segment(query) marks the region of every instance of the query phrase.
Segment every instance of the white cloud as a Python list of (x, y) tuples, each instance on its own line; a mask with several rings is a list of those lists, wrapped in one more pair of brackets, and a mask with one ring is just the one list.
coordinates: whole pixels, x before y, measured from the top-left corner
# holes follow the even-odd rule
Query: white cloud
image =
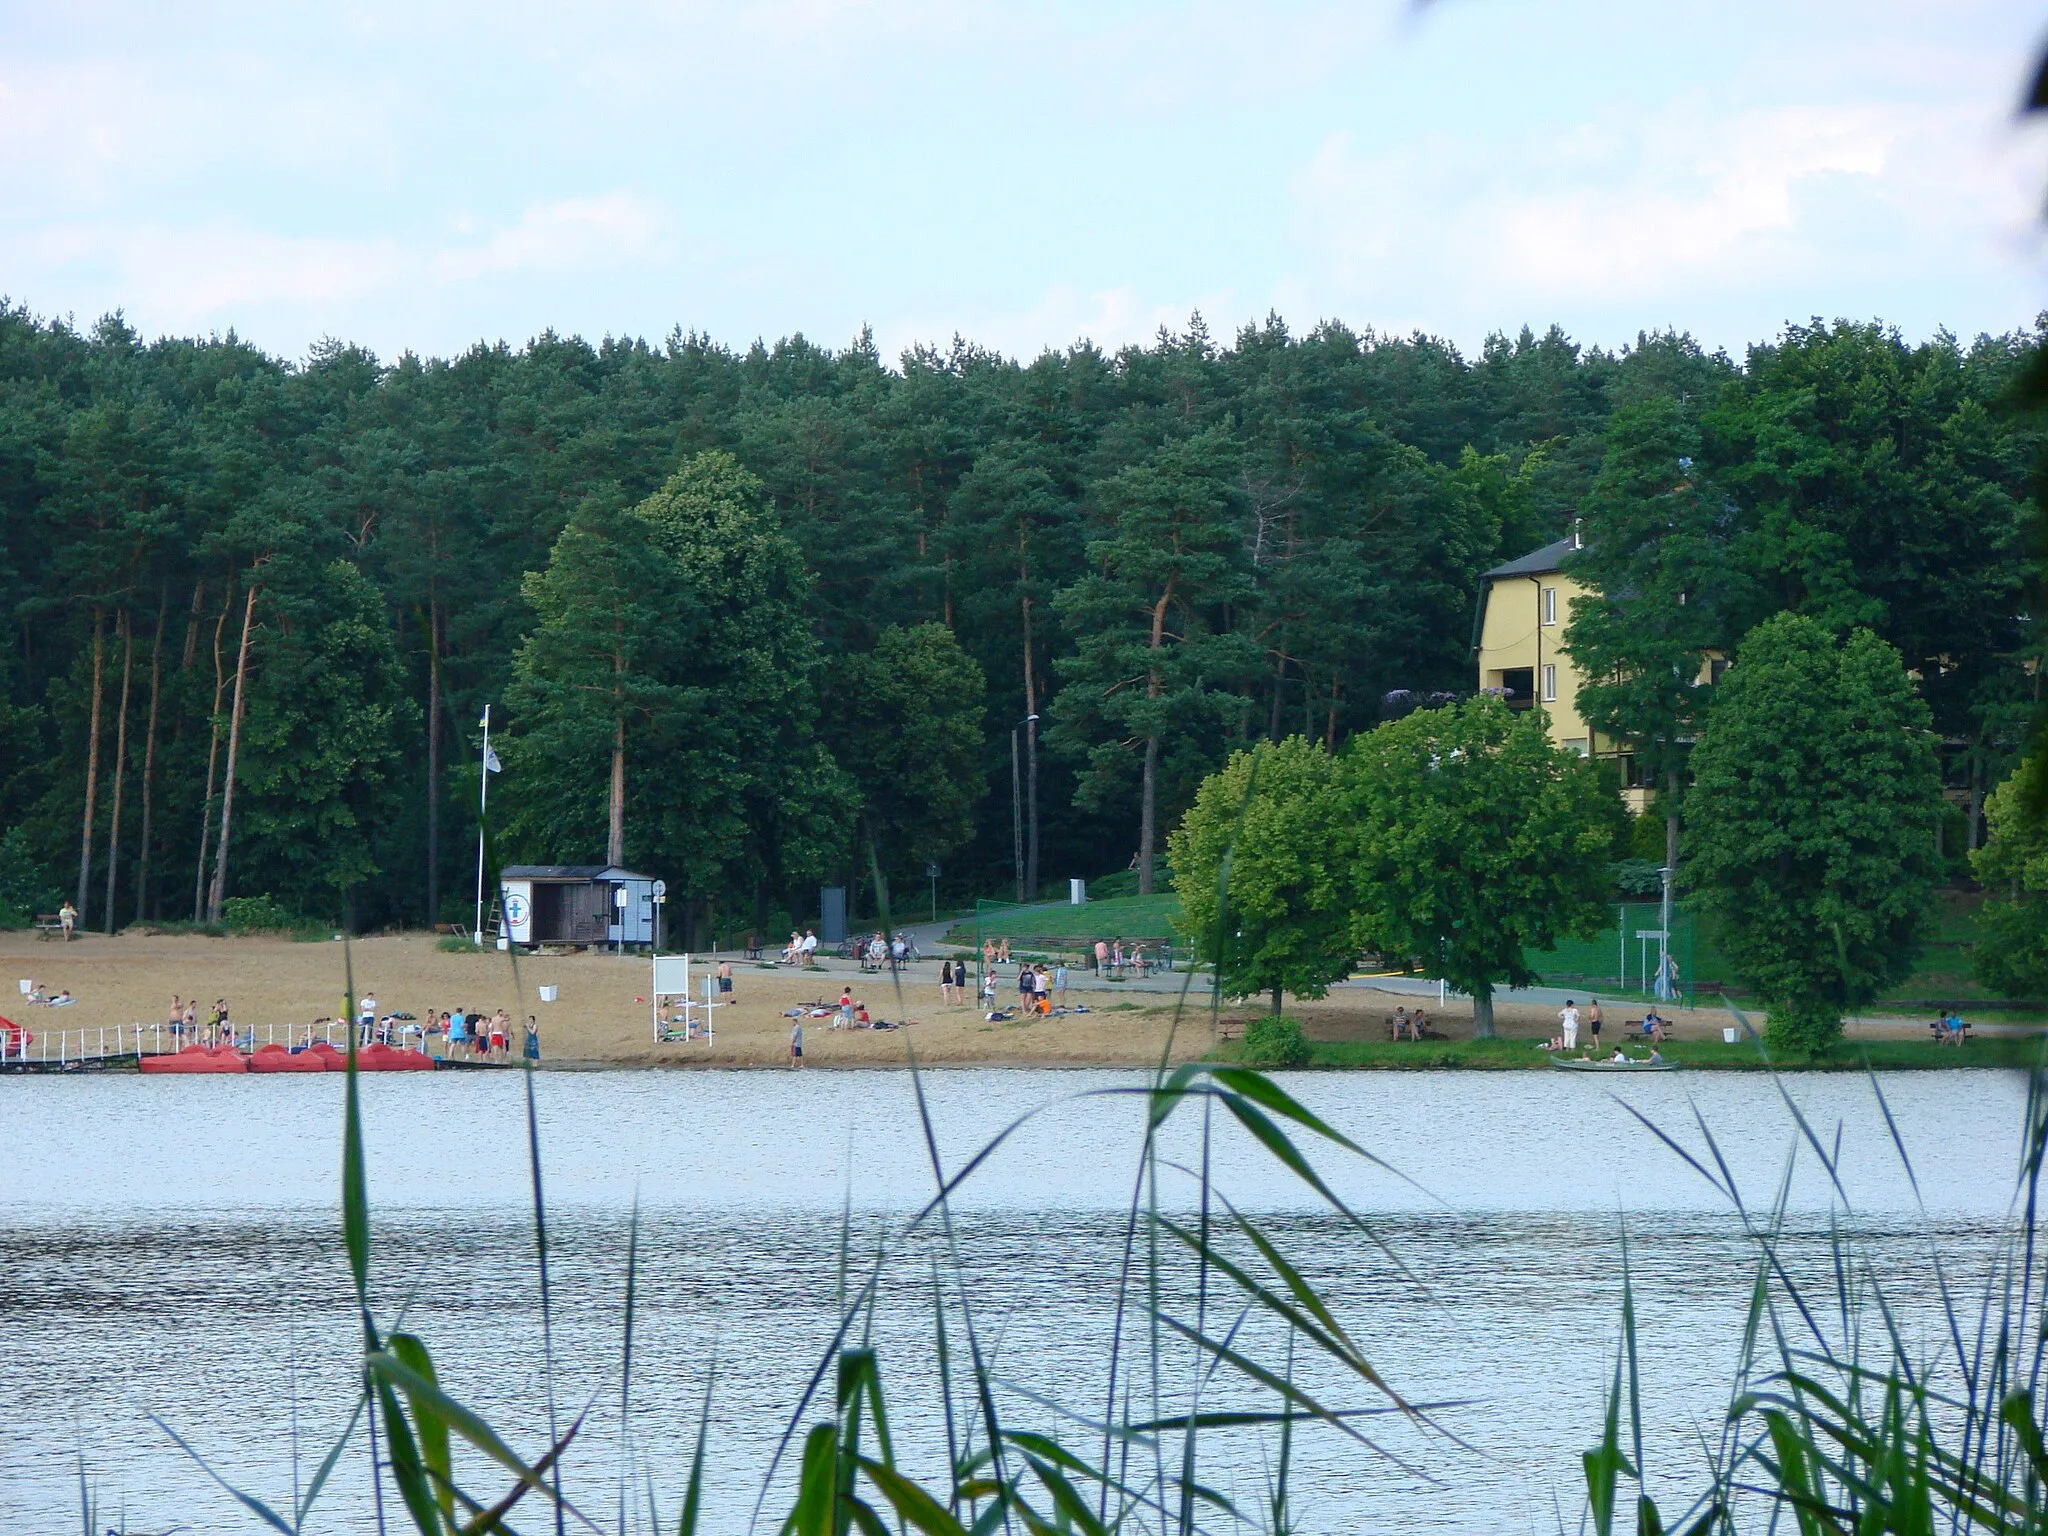
[(245, 326), (254, 312), (285, 310), (310, 317), (315, 327), (332, 328), (367, 305), (403, 310), (424, 291), (451, 295), (457, 290), (516, 274), (603, 270), (658, 254), (664, 222), (654, 205), (630, 193), (614, 192), (530, 206), (513, 222), (493, 230), (451, 220), (448, 237), (437, 239), (281, 235), (236, 221), (218, 220), (183, 226), (78, 220), (54, 222), (20, 232), (0, 230), (0, 272), (38, 271), (119, 296), (117, 302), (144, 327), (184, 333)]
[(1299, 241), (1287, 291), (1411, 309), (1413, 294), (1430, 293), (1437, 326), (1447, 325), (1442, 298), (1455, 294), (1464, 310), (1555, 312), (1558, 306), (1679, 301), (1702, 293), (1839, 276), (1883, 263), (1894, 274), (2008, 257), (1996, 244), (2015, 238), (2040, 175), (2038, 153), (1986, 110), (1904, 103), (1801, 104), (1716, 114), (1696, 99), (1640, 114), (1619, 113), (1528, 137), (1510, 146), (1437, 135), (1365, 155), (1348, 133), (1328, 135), (1292, 179)]
[(432, 260), (435, 277), (452, 282), (472, 280), (485, 274), (555, 270), (575, 266), (604, 266), (623, 260), (641, 260), (657, 252), (664, 221), (651, 203), (631, 193), (615, 192), (593, 197), (575, 198), (527, 207), (516, 224), (500, 230), (481, 243), (440, 251)]

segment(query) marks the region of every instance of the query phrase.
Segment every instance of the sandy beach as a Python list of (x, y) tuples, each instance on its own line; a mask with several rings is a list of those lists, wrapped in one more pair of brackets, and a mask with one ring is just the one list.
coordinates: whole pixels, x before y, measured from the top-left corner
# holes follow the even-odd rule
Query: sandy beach
[[(758, 968), (734, 955), (735, 1003), (717, 1012), (714, 1044), (657, 1043), (653, 1038), (647, 959), (596, 953), (520, 956), (516, 966), (503, 952), (444, 953), (430, 935), (362, 937), (348, 946), (358, 992), (373, 992), (382, 1013), (501, 1008), (539, 1018), (545, 1066), (766, 1066), (786, 1063), (791, 1008), (835, 1000), (848, 985), (876, 1019), (904, 1022), (897, 1030), (833, 1030), (826, 1019), (805, 1020), (806, 1062), (811, 1067), (900, 1066), (912, 1051), (928, 1065), (1005, 1063), (1060, 1066), (1151, 1065), (1171, 1041), (1175, 1060), (1199, 1058), (1212, 1048), (1211, 1022), (1200, 982), (1176, 1032), (1174, 992), (1121, 988), (1078, 975), (1068, 1000), (1090, 1010), (1054, 1018), (989, 1023), (978, 1007), (941, 1001), (936, 959), (907, 969), (900, 1000), (888, 975), (861, 975), (851, 961), (825, 960), (816, 972)], [(6, 979), (0, 1012), (37, 1031), (163, 1020), (173, 996), (198, 998), (202, 1016), (216, 998), (225, 998), (238, 1025), (302, 1023), (343, 1012), (344, 945), (273, 938), (129, 933), (78, 938), (68, 945), (18, 931), (0, 935), (6, 977), (35, 980), (50, 994), (69, 989), (77, 1003), (62, 1010), (26, 1005)], [(1312, 1040), (1382, 1040), (1386, 1015), (1415, 998), (1349, 986), (1320, 1001), (1287, 1000)], [(1500, 1005), (1496, 1024), (1503, 1035), (1539, 1040), (1555, 1030), (1555, 1008)], [(1448, 1038), (1471, 1036), (1470, 1006), (1455, 1002), (1438, 1016)], [(1250, 1003), (1223, 1010), (1225, 1030), (1261, 1010)], [(1004, 969), (999, 1001), (1012, 1001), (1014, 970)], [(537, 1001), (542, 985), (557, 989), (555, 1003)]]

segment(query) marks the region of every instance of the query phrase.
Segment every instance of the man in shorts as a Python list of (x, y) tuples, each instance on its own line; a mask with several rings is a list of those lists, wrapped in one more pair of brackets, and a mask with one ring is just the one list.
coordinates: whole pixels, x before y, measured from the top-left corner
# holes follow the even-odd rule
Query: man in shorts
[(789, 1046), (789, 1064), (792, 1069), (801, 1068), (803, 1064), (804, 1046), (804, 1034), (802, 1021), (800, 1017), (793, 1022)]

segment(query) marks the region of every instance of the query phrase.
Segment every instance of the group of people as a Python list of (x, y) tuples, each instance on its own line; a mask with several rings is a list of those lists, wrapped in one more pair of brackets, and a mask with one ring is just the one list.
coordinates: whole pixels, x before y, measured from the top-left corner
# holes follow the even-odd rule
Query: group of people
[[(1054, 1006), (1065, 1006), (1069, 977), (1065, 963), (1050, 965), (1038, 962), (1020, 965), (1016, 982), (1019, 1007), (1030, 1013), (1049, 1014)], [(948, 1005), (965, 1006), (974, 984), (968, 960), (943, 959), (940, 974), (941, 999)], [(990, 948), (986, 953), (979, 997), (985, 1012), (995, 1013), (998, 984), (995, 967), (1002, 957)]]
[(1968, 1036), (1970, 1027), (1954, 1008), (1946, 1008), (1933, 1024), (1933, 1037), (1937, 1045), (1953, 1045), (1960, 1048)]
[(899, 968), (916, 958), (915, 946), (901, 931), (892, 937), (878, 931), (854, 941), (853, 947), (865, 970), (878, 970), (887, 962)]
[(1120, 976), (1127, 965), (1133, 967), (1141, 979), (1150, 975), (1158, 963), (1156, 957), (1143, 945), (1134, 943), (1127, 951), (1121, 938), (1117, 937), (1108, 940), (1098, 940), (1094, 943), (1092, 953), (1095, 974)]
[(76, 1000), (67, 987), (52, 995), (40, 982), (29, 980), (23, 988), (23, 1000), (29, 1004), (56, 1007), (72, 1006)]
[[(1603, 1013), (1597, 998), (1590, 998), (1583, 1017), (1574, 999), (1569, 999), (1559, 1014), (1560, 1034), (1546, 1042), (1546, 1048), (1554, 1053), (1567, 1053), (1579, 1050), (1582, 1025), (1588, 1036), (1587, 1054), (1597, 1057), (1601, 1044)], [(1651, 1006), (1642, 1022), (1642, 1037), (1654, 1046), (1667, 1040), (1669, 1023)], [(1661, 1061), (1661, 1055), (1652, 1049), (1652, 1061)], [(1627, 1060), (1617, 1046), (1616, 1059)]]
[(183, 999), (174, 994), (165, 1025), (174, 1040), (181, 1040), (186, 1044), (200, 1044), (210, 1046), (233, 1045), (235, 1041), (228, 1003), (224, 998), (217, 999), (209, 1009), (203, 1027), (200, 1023), (196, 998)]
[[(429, 1012), (424, 1025), (422, 1047), (430, 1051), (435, 1036), (440, 1037), (444, 1059), (456, 1059), (466, 1056), (473, 1060), (509, 1062), (514, 1020), (503, 1007), (490, 1014), (459, 1007), (453, 1011)], [(531, 1061), (540, 1060), (540, 1043), (536, 1016), (528, 1015), (522, 1034), (522, 1056)]]
[(814, 967), (818, 940), (814, 930), (806, 930), (801, 933), (793, 930), (789, 942), (781, 953), (781, 963), (799, 966), (806, 969)]

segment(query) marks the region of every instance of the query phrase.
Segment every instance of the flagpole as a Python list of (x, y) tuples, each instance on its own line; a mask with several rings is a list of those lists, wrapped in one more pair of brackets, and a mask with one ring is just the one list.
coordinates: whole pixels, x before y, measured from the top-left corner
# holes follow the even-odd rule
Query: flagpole
[(482, 942), (481, 922), (484, 873), (484, 837), (489, 775), (490, 749), (489, 737), (490, 721), (490, 706), (486, 703), (482, 717), (483, 739), (483, 753), (480, 762), (479, 834), (477, 859), (474, 943), (480, 949)]

